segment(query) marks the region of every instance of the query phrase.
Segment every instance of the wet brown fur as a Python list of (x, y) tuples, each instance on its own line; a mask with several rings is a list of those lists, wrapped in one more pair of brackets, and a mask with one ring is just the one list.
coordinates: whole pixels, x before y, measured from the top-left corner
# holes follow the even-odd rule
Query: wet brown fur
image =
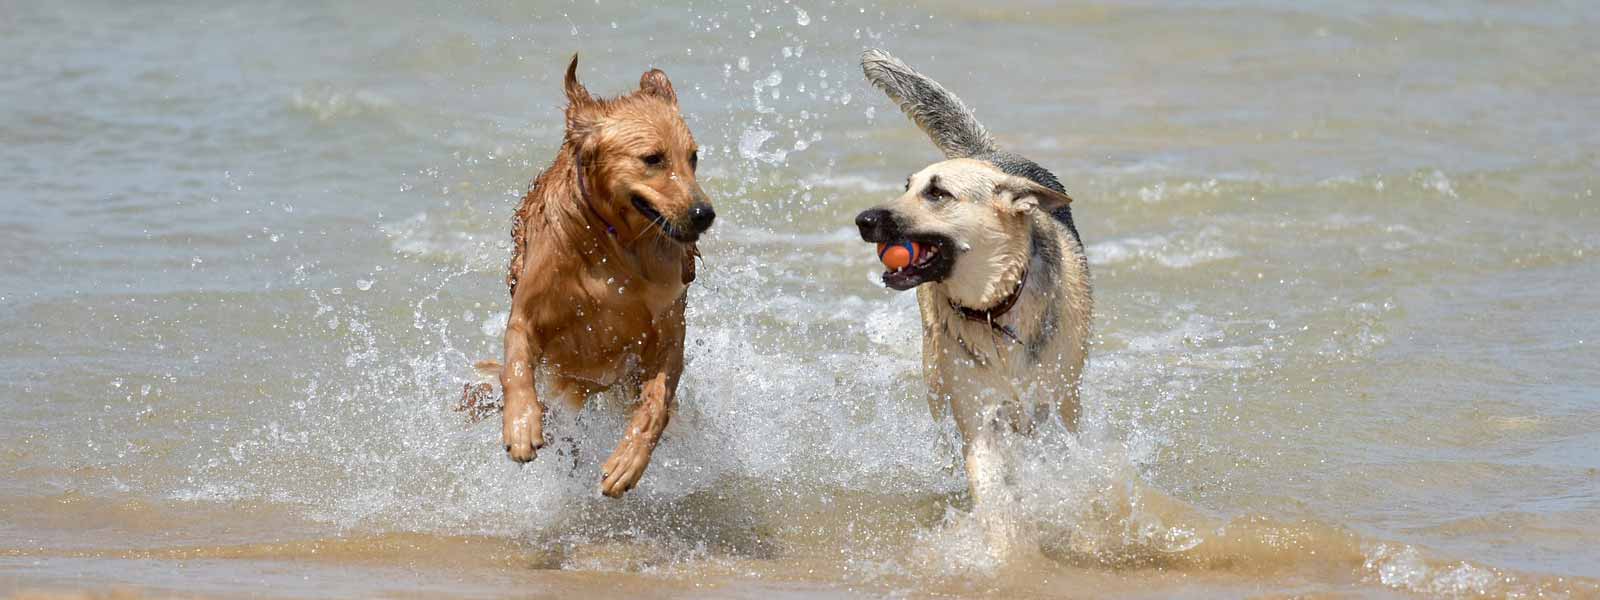
[[(548, 394), (564, 398), (578, 409), (589, 396), (622, 384), (637, 399), (627, 431), (602, 469), (601, 492), (615, 498), (637, 484), (670, 417), (683, 364), (684, 314), (688, 283), (694, 279), (697, 230), (690, 210), (711, 208), (694, 175), (696, 143), (678, 111), (676, 96), (665, 74), (655, 69), (643, 74), (638, 91), (613, 99), (594, 98), (576, 78), (576, 55), (565, 76), (566, 136), (552, 166), (539, 175), (517, 211), (512, 232), (514, 250), (507, 277), (513, 301), (505, 335), (505, 359), (498, 374), (504, 392), (503, 441), (509, 456), (520, 463), (533, 460), (544, 443), (543, 419), (546, 408), (534, 386), (536, 371)], [(661, 215), (655, 222), (633, 204), (638, 197)], [(660, 155), (657, 165), (646, 162), (651, 155)]]

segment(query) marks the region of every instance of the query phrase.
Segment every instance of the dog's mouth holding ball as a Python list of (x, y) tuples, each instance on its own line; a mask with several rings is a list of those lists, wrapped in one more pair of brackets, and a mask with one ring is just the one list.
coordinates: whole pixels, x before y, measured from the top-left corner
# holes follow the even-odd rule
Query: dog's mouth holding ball
[[(941, 281), (949, 275), (954, 266), (955, 254), (952, 240), (941, 235), (907, 237), (890, 242), (880, 242), (879, 260), (888, 268), (882, 275), (883, 282), (892, 289), (904, 291), (925, 283)], [(897, 250), (908, 255), (898, 257)]]

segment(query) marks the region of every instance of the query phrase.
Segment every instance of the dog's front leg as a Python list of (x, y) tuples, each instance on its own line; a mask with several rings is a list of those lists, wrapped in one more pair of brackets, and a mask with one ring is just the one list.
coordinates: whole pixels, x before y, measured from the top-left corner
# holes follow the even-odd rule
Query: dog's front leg
[(1012, 465), (1001, 437), (1011, 428), (1003, 422), (1003, 407), (994, 399), (967, 398), (954, 400), (952, 407), (956, 424), (962, 435), (965, 468), (973, 501), (973, 512), (983, 529), (990, 552), (997, 558), (1004, 558), (1015, 551), (1022, 536), (1022, 514), (1017, 496), (1009, 481)]
[(661, 371), (642, 385), (638, 406), (633, 411), (628, 428), (617, 448), (602, 467), (601, 491), (606, 496), (616, 498), (634, 487), (642, 476), (651, 458), (652, 453), (668, 421), (673, 393), (667, 381), (677, 379)]
[(678, 300), (669, 313), (662, 316), (658, 321), (660, 329), (653, 352), (649, 352), (645, 364), (645, 378), (640, 387), (638, 404), (633, 410), (627, 430), (613, 453), (602, 467), (601, 492), (608, 497), (617, 498), (637, 484), (645, 470), (668, 422), (675, 398), (676, 389), (683, 367), (684, 317), (686, 295)]
[(998, 407), (956, 408), (956, 423), (962, 435), (962, 448), (969, 488), (973, 496), (974, 505), (979, 507), (994, 504), (1008, 496), (1010, 491), (1006, 481), (1009, 466), (1005, 460), (999, 437), (1004, 426), (1000, 422)]
[(503, 424), (503, 441), (509, 457), (516, 462), (529, 462), (535, 458), (537, 449), (544, 447), (542, 425), (545, 407), (538, 399), (534, 383), (531, 331), (527, 315), (516, 307), (508, 321), (505, 337), (505, 362), (500, 376), (504, 397)]

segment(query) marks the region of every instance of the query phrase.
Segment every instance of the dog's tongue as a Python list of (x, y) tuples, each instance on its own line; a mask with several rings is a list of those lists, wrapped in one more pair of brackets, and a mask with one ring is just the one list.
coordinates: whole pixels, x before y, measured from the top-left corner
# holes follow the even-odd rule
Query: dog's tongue
[(891, 271), (902, 269), (910, 265), (919, 256), (921, 248), (917, 242), (905, 241), (895, 244), (878, 243), (877, 247), (879, 258), (883, 265)]

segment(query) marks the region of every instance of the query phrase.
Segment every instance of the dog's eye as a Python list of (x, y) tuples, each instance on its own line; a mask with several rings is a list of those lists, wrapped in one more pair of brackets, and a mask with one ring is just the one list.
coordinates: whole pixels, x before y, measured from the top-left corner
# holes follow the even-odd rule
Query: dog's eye
[(659, 166), (664, 161), (665, 157), (663, 153), (657, 152), (658, 153), (653, 153), (646, 156), (641, 159), (647, 166)]
[(926, 199), (931, 201), (935, 201), (947, 199), (951, 198), (950, 194), (941, 188), (933, 186), (930, 186), (924, 190), (923, 194)]
[(698, 150), (692, 152), (689, 158), (689, 163), (692, 171), (693, 170), (697, 169), (698, 161)]

